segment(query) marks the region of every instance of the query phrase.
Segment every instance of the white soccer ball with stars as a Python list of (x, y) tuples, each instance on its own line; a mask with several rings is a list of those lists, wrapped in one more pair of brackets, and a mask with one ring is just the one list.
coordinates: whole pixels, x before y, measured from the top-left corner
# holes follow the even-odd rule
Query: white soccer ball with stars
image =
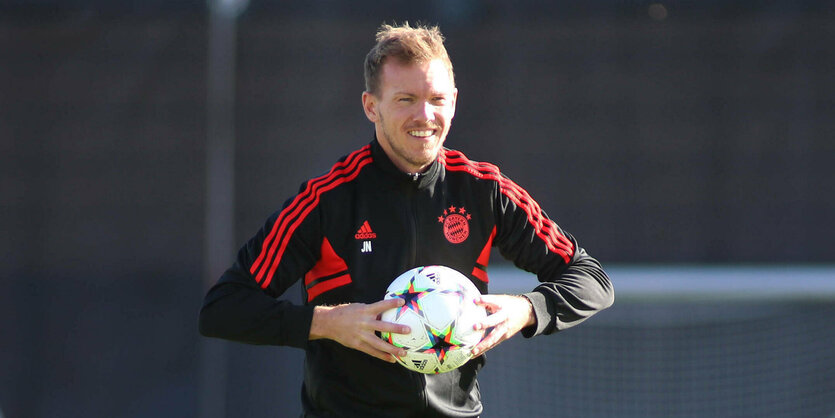
[(382, 332), (381, 337), (393, 345), (405, 348), (407, 352), (406, 356), (396, 358), (400, 364), (411, 370), (427, 374), (443, 373), (457, 368), (466, 363), (472, 356), (471, 349), (482, 339), (484, 332), (480, 330), (474, 330), (472, 325), (485, 319), (487, 314), (483, 307), (476, 305), (473, 301), (480, 293), (473, 283), (464, 275), (453, 269), (443, 266), (425, 266), (412, 269), (398, 276), (389, 286), (384, 299), (400, 298), (405, 300), (404, 306), (386, 311), (380, 316), (383, 321), (409, 325), (411, 333), (401, 334)]

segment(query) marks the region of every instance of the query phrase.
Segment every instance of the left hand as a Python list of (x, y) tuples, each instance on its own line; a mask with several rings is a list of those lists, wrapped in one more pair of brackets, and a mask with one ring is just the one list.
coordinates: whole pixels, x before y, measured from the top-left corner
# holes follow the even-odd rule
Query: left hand
[(536, 323), (533, 307), (530, 301), (525, 296), (509, 295), (482, 295), (475, 300), (476, 304), (485, 308), (489, 314), (485, 320), (474, 325), (475, 330), (487, 330), (490, 326), (494, 328), (473, 348), (473, 357), (478, 356), (491, 349), (501, 342), (510, 338), (524, 328)]

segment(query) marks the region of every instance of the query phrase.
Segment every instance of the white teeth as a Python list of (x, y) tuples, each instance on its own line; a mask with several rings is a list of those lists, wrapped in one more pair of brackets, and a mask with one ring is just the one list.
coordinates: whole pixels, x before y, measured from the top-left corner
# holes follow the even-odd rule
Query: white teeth
[(432, 130), (422, 130), (420, 131), (409, 131), (408, 133), (413, 136), (420, 137), (428, 137), (433, 135), (434, 131)]

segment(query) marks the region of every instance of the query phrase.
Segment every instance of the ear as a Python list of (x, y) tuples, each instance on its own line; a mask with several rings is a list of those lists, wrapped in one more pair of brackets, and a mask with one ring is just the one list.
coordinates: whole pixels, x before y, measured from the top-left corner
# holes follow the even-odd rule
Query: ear
[(365, 91), (362, 95), (362, 101), (363, 109), (367, 117), (372, 123), (376, 123), (379, 121), (379, 117), (378, 113), (377, 106), (378, 99), (372, 93)]
[(451, 107), (452, 107), (452, 115), (450, 116), (450, 120), (454, 116), (457, 103), (458, 90), (459, 89), (455, 88), (453, 90), (453, 99)]

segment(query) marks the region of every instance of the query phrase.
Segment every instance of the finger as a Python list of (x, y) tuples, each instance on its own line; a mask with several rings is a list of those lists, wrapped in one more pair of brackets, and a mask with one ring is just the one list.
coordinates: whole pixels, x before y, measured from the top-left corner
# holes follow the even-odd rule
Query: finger
[[(378, 313), (376, 317), (370, 324), (371, 328), (376, 331), (381, 331), (402, 334), (408, 334), (412, 330), (406, 325), (393, 323), (381, 320), (382, 313)], [(391, 305), (395, 305), (388, 308), (383, 309), (382, 312), (399, 307), (404, 305), (405, 302), (401, 298), (385, 300), (369, 305), (375, 312), (380, 306), (385, 307)]]
[(490, 308), (497, 308), (499, 305), (494, 301), (492, 299), (489, 295), (481, 295), (483, 296), (478, 296), (472, 301), (477, 305), (482, 306)]
[(352, 339), (344, 343), (343, 345), (357, 350), (384, 361), (391, 362), (395, 361), (393, 357), (396, 355), (401, 357), (406, 355), (406, 350), (388, 343), (373, 333), (360, 332), (354, 335)]
[(473, 348), (471, 352), (474, 357), (482, 354), (490, 349), (498, 343), (497, 338), (493, 337), (488, 337), (480, 342)]
[(504, 333), (505, 335), (504, 327), (495, 327), (497, 328), (490, 329), (484, 336), (480, 342), (475, 345), (472, 351), (474, 357), (485, 352), (491, 349), (497, 345), (505, 339)]
[(501, 310), (501, 304), (500, 304), (489, 299), (483, 297), (479, 297), (474, 300), (474, 304), (483, 308), (490, 314), (494, 313)]
[(394, 361), (393, 356), (403, 357), (408, 353), (404, 348), (398, 347), (388, 343), (381, 339), (375, 337), (371, 340), (365, 342), (364, 346), (369, 350), (365, 352), (373, 353), (374, 356), (383, 360), (390, 361)]
[(367, 354), (379, 359), (387, 362), (392, 363), (396, 362), (395, 356), (391, 354), (384, 351), (378, 350), (372, 347), (368, 346), (364, 346), (360, 349)]
[(387, 332), (401, 334), (407, 334), (411, 332), (410, 326), (405, 325), (382, 321), (377, 321), (374, 325), (374, 330), (382, 332)]
[(397, 297), (395, 298), (382, 300), (369, 305), (368, 304), (368, 309), (373, 313), (378, 314), (387, 311), (387, 310), (403, 306), (406, 302), (401, 298)]
[(483, 321), (474, 324), (474, 329), (479, 330), (483, 330), (492, 327), (494, 327), (507, 321), (508, 320), (508, 316), (506, 312), (500, 310), (500, 311), (487, 316)]

